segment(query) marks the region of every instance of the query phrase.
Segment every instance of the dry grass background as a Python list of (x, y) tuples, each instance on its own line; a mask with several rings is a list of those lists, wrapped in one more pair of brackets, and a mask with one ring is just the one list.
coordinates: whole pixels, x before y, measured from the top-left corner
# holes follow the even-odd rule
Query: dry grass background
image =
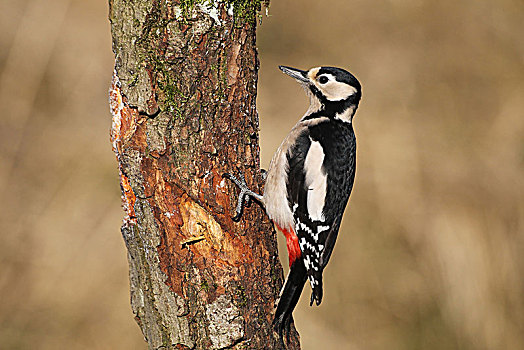
[[(326, 296), (321, 308), (310, 308), (304, 296), (295, 314), (304, 349), (524, 349), (524, 4), (521, 0), (406, 1), (295, 1), (274, 0), (258, 35), (261, 63), (258, 104), (261, 120), (262, 163), (267, 167), (273, 150), (305, 109), (306, 100), (299, 87), (275, 68), (279, 63), (304, 68), (320, 65), (335, 65), (348, 68), (362, 81), (364, 97), (354, 123), (359, 144), (356, 185), (332, 261), (325, 273)], [(122, 219), (116, 164), (108, 138), (110, 121), (106, 94), (113, 66), (106, 0), (3, 0), (0, 5), (0, 226), (0, 349), (141, 349), (146, 348), (129, 307), (126, 251), (118, 230)]]

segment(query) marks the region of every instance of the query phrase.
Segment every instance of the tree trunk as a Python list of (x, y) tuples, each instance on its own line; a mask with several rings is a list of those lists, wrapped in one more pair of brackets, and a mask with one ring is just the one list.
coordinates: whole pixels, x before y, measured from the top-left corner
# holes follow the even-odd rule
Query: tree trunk
[[(231, 220), (238, 190), (221, 176), (226, 172), (244, 172), (248, 185), (260, 192), (262, 183), (259, 170), (258, 121), (255, 104), (258, 63), (255, 44), (255, 30), (261, 0), (210, 1), (128, 0), (110, 0), (110, 18), (116, 63), (110, 94), (110, 102), (113, 118), (111, 138), (119, 165), (123, 204), (125, 212), (122, 234), (128, 250), (132, 310), (150, 348), (183, 349), (265, 349), (278, 347), (271, 326), (274, 304), (282, 284), (282, 269), (278, 259), (275, 233), (261, 208), (252, 205), (238, 224)], [(293, 329), (289, 349), (300, 349), (298, 335)]]

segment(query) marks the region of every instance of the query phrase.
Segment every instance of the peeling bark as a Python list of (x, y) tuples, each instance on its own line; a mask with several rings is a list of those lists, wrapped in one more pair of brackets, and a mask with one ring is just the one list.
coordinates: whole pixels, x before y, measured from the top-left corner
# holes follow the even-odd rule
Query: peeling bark
[[(237, 189), (221, 177), (222, 173), (242, 171), (251, 187), (260, 192), (262, 183), (259, 170), (258, 119), (255, 104), (258, 65), (255, 43), (256, 20), (260, 1), (190, 1), (195, 5), (187, 6), (188, 1), (150, 0), (110, 0), (110, 18), (116, 63), (110, 95), (112, 117), (111, 140), (118, 160), (125, 215), (122, 234), (128, 250), (132, 310), (150, 348), (183, 349), (258, 349), (277, 348), (277, 342), (271, 328), (274, 304), (282, 284), (282, 270), (277, 253), (275, 231), (260, 208), (256, 206), (246, 210), (240, 224), (231, 220)], [(298, 334), (293, 329), (289, 349), (299, 349)]]

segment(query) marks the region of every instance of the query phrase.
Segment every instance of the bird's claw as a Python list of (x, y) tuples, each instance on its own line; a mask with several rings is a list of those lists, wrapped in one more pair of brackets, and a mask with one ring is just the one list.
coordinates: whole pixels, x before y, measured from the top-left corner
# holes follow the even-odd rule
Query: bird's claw
[(236, 215), (232, 217), (233, 221), (237, 222), (240, 220), (244, 206), (249, 207), (251, 203), (251, 196), (258, 196), (248, 188), (244, 175), (241, 173), (239, 173), (238, 178), (230, 173), (226, 173), (222, 176), (232, 181), (236, 186), (240, 188), (240, 191), (236, 208)]

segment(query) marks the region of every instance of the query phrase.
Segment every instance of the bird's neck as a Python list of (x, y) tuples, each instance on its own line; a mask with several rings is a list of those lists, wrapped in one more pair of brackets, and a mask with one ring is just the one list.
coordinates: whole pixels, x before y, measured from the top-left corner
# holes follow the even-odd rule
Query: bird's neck
[(353, 104), (348, 106), (340, 112), (336, 113), (334, 117), (336, 119), (338, 119), (345, 122), (351, 123), (357, 107), (357, 106)]
[(351, 123), (357, 108), (357, 105), (348, 100), (334, 102), (330, 101), (322, 101), (315, 96), (316, 95), (310, 94), (310, 105), (303, 118), (303, 120), (312, 119), (319, 117), (327, 117), (331, 119), (338, 119), (345, 122)]
[(305, 114), (305, 116), (307, 116), (320, 112), (323, 108), (324, 107), (322, 103), (314, 94), (310, 93), (309, 92), (310, 104), (310, 105), (308, 109)]

